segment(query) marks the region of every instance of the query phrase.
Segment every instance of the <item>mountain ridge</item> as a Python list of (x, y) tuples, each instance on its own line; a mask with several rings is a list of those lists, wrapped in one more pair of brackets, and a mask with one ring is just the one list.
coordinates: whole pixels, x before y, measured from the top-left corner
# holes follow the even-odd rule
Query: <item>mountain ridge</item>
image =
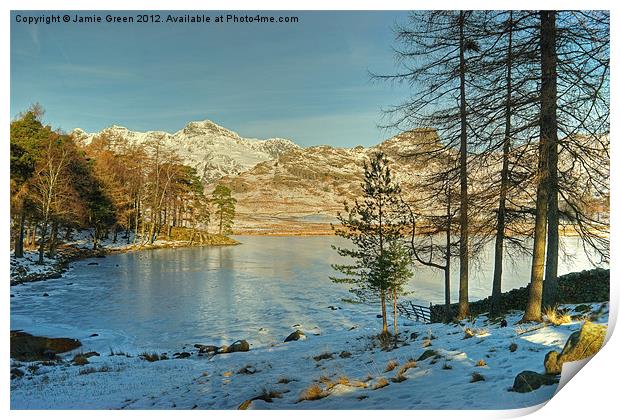
[(163, 146), (176, 153), (182, 159), (183, 163), (196, 168), (203, 181), (208, 183), (227, 175), (237, 174), (252, 167), (260, 162), (278, 157), (283, 152), (301, 147), (290, 140), (282, 138), (272, 138), (262, 139), (241, 137), (238, 133), (223, 127), (210, 120), (190, 122), (184, 127), (173, 133), (162, 131), (134, 131), (123, 126), (115, 125), (105, 128), (99, 132), (89, 133), (79, 128), (75, 128), (72, 133), (77, 142), (83, 145), (87, 145), (97, 136), (105, 135), (113, 137), (133, 145), (144, 144), (151, 140), (161, 140)]
[(397, 135), (371, 147), (356, 146), (351, 148), (322, 145), (302, 147), (287, 139), (278, 138), (260, 139), (242, 137), (236, 132), (221, 126), (210, 120), (190, 122), (184, 127), (173, 133), (162, 131), (133, 131), (123, 126), (113, 125), (97, 133), (87, 133), (78, 127), (72, 131), (79, 144), (86, 145), (98, 136), (107, 135), (129, 144), (143, 144), (151, 140), (160, 140), (163, 145), (176, 153), (186, 165), (194, 167), (205, 183), (205, 191), (210, 191), (219, 183), (229, 186), (237, 202), (237, 218), (234, 229), (238, 233), (295, 233), (328, 233), (338, 211), (342, 210), (344, 201), (354, 200), (361, 192), (360, 187), (363, 175), (363, 165), (375, 151), (384, 151), (392, 162), (396, 179), (407, 184), (413, 184), (417, 173), (427, 171), (433, 164), (422, 165), (414, 156), (423, 147), (439, 143), (437, 132), (430, 128), (421, 128)]

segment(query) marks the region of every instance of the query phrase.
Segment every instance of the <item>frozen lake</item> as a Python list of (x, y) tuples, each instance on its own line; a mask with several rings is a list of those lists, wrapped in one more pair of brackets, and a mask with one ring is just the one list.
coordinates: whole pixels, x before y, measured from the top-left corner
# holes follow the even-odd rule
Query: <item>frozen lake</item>
[[(236, 238), (243, 244), (231, 247), (151, 250), (80, 261), (61, 279), (15, 286), (10, 291), (17, 296), (11, 299), (11, 329), (22, 329), (34, 333), (72, 334), (78, 331), (97, 334), (113, 346), (166, 351), (197, 343), (210, 344), (229, 343), (238, 339), (246, 339), (254, 346), (266, 346), (274, 342), (280, 342), (300, 323), (305, 330), (319, 329), (325, 331), (349, 329), (361, 315), (380, 313), (376, 307), (343, 303), (342, 298), (351, 297), (347, 285), (333, 283), (328, 277), (335, 274), (329, 265), (341, 260), (329, 245), (343, 242), (336, 237), (276, 237), (245, 236)], [(412, 298), (422, 304), (441, 303), (443, 299), (443, 274), (426, 268), (416, 268), (409, 288), (414, 291)], [(492, 243), (478, 264), (472, 265), (469, 297), (474, 300), (490, 295), (492, 272)], [(563, 247), (571, 257), (560, 261), (560, 274), (592, 268), (577, 238), (564, 238)], [(529, 280), (530, 259), (526, 256), (505, 264), (504, 291), (526, 285)], [(453, 273), (453, 302), (457, 299), (458, 267), (455, 263)], [(331, 311), (330, 305), (341, 306), (342, 310)]]

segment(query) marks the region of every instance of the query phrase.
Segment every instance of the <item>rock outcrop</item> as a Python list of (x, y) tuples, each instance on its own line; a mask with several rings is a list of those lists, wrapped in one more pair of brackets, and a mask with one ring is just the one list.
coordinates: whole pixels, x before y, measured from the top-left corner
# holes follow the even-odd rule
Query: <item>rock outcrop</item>
[(516, 392), (523, 393), (530, 392), (539, 388), (544, 385), (550, 385), (555, 384), (559, 382), (558, 378), (554, 376), (540, 374), (532, 371), (523, 371), (516, 376), (513, 386), (512, 390)]
[(583, 324), (580, 330), (571, 334), (564, 347), (561, 353), (554, 351), (549, 352), (545, 358), (544, 364), (546, 373), (550, 375), (560, 375), (563, 363), (581, 360), (592, 356), (598, 352), (602, 346), (606, 335), (607, 328), (605, 325), (597, 324), (588, 321)]
[(297, 330), (295, 331), (285, 338), (284, 342), (286, 342), (302, 340), (306, 339), (306, 335), (300, 330)]
[(31, 335), (22, 331), (10, 331), (10, 355), (12, 359), (23, 361), (48, 360), (55, 358), (57, 354), (64, 353), (75, 349), (81, 346), (81, 341), (70, 338), (51, 338)]

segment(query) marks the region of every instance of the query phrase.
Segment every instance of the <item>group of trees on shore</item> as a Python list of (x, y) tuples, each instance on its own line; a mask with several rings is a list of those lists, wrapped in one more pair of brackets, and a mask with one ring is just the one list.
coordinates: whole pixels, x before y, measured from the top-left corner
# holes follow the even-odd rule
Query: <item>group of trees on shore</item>
[[(409, 221), (396, 223), (404, 241), (405, 231), (409, 236), (409, 261), (443, 270), (445, 274), (445, 319), (463, 318), (469, 315), (469, 260), (476, 257), (487, 242), (494, 240), (494, 272), (492, 282), (491, 316), (498, 316), (502, 313), (501, 292), (503, 268), (508, 251), (531, 254), (530, 298), (522, 321), (541, 321), (543, 307), (557, 304), (557, 277), (561, 231), (578, 234), (583, 240), (588, 255), (600, 261), (609, 261), (609, 220), (599, 212), (609, 205), (609, 13), (604, 11), (421, 11), (411, 13), (408, 23), (395, 28), (398, 72), (386, 75), (374, 74), (372, 79), (407, 85), (411, 93), (409, 100), (387, 110), (388, 126), (405, 132), (415, 127), (434, 127), (439, 137), (428, 136), (428, 144), (418, 146), (414, 157), (428, 162), (427, 172), (411, 193), (416, 199), (400, 203), (394, 210), (409, 215)], [(369, 270), (352, 277), (374, 288), (374, 270), (383, 270), (383, 278), (399, 282), (380, 262), (385, 256), (381, 243), (372, 243), (374, 257), (365, 260), (348, 253)], [(340, 219), (345, 228), (342, 233), (364, 241), (359, 249), (368, 244), (367, 234), (381, 225), (381, 218), (375, 218), (364, 234), (354, 228), (366, 219), (357, 204)], [(454, 257), (459, 259), (459, 297), (457, 313), (451, 314), (450, 289), (451, 261)], [(389, 210), (379, 205), (369, 212), (375, 215)], [(352, 275), (351, 266), (339, 268)], [(394, 266), (401, 267), (397, 257)]]
[(38, 263), (43, 263), (45, 254), (54, 256), (59, 243), (70, 239), (79, 231), (88, 231), (95, 250), (101, 240), (112, 235), (115, 243), (119, 235), (129, 244), (140, 246), (151, 244), (161, 236), (172, 238), (172, 228), (184, 228), (190, 230), (189, 243), (199, 231), (206, 231), (213, 217), (219, 234), (229, 234), (233, 223), (235, 203), (228, 188), (217, 185), (210, 198), (205, 195), (204, 186), (195, 169), (183, 164), (176, 154), (164, 147), (162, 139), (157, 139), (141, 144), (132, 144), (124, 140), (103, 134), (95, 137), (85, 145), (78, 142), (71, 136), (54, 130), (41, 122), (43, 110), (37, 104), (12, 121), (10, 129), (11, 185), (11, 234), (15, 257), (23, 257), (24, 247), (38, 247)]

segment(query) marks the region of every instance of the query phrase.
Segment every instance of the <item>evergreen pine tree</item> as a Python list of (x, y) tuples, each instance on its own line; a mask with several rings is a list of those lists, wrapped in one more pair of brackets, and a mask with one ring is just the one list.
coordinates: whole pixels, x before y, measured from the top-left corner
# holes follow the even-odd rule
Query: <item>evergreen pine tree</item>
[(355, 284), (352, 291), (362, 298), (379, 295), (383, 321), (382, 334), (388, 336), (386, 301), (391, 295), (394, 303), (394, 332), (397, 333), (396, 314), (396, 298), (411, 275), (409, 256), (404, 247), (404, 230), (408, 222), (407, 215), (401, 196), (400, 186), (392, 178), (387, 159), (381, 151), (371, 158), (370, 163), (364, 165), (364, 180), (362, 186), (363, 196), (361, 201), (356, 201), (352, 209), (345, 205), (345, 214), (337, 214), (342, 227), (335, 228), (335, 234), (351, 241), (355, 247), (349, 248), (333, 246), (340, 256), (347, 257), (354, 261), (347, 264), (333, 264), (333, 268), (342, 273), (346, 277), (330, 277), (335, 282)]
[(220, 235), (232, 233), (232, 226), (234, 222), (236, 200), (232, 197), (230, 189), (224, 185), (218, 184), (212, 194), (212, 202), (215, 207), (215, 212), (218, 222), (218, 231)]

